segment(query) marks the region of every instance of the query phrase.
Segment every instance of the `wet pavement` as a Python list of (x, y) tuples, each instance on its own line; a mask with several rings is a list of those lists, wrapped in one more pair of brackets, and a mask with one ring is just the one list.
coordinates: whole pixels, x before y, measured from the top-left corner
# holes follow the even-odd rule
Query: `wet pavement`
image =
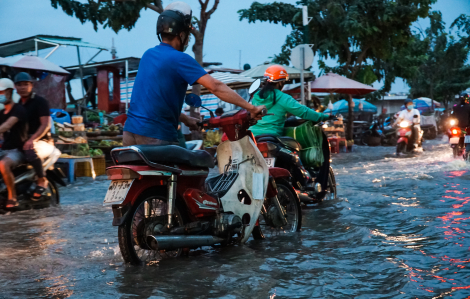
[(80, 180), (75, 185), (60, 189), (62, 204), (58, 207), (0, 216), (0, 298), (64, 298), (68, 297), (97, 298), (359, 298), (463, 298), (470, 296), (470, 208), (470, 165), (459, 159), (453, 159), (450, 148), (440, 140), (425, 143), (426, 151), (415, 158), (393, 158), (394, 147), (359, 148), (356, 153), (335, 155), (333, 164), (337, 178), (339, 199), (318, 205), (305, 207), (303, 211), (303, 229), (301, 233), (259, 241), (249, 240), (247, 244), (220, 249), (205, 248), (194, 252), (188, 257), (166, 260), (154, 266), (129, 266), (124, 264), (119, 251), (116, 228), (111, 226), (112, 212), (110, 208), (101, 206), (108, 184), (106, 180)]

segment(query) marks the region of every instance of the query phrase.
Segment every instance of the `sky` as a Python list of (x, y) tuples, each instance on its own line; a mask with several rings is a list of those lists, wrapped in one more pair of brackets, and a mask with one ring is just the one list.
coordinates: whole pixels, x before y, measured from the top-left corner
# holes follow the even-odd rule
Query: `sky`
[[(111, 48), (113, 37), (118, 58), (131, 57), (141, 57), (147, 49), (153, 47), (159, 43), (155, 32), (156, 28), (157, 13), (151, 10), (143, 10), (140, 17), (132, 31), (122, 30), (116, 33), (110, 29), (99, 28), (96, 33), (91, 23), (81, 24), (77, 18), (66, 15), (61, 8), (55, 9), (50, 5), (50, 0), (0, 0), (0, 43), (6, 42), (39, 34), (79, 37), (84, 41)], [(241, 54), (241, 66), (248, 62), (252, 67), (263, 63), (279, 53), (287, 35), (291, 32), (291, 28), (277, 24), (263, 23), (258, 22), (249, 24), (246, 20), (240, 21), (237, 10), (250, 7), (252, 0), (221, 0), (217, 10), (208, 22), (205, 38), (204, 49), (204, 62), (222, 62), (224, 67), (233, 68), (238, 68)], [(432, 8), (441, 11), (444, 19), (448, 26), (461, 14), (470, 14), (470, 0), (439, 0)], [(77, 65), (78, 61), (75, 48), (68, 47), (59, 49), (47, 59), (61, 66)], [(82, 62), (86, 61), (97, 52), (93, 49), (81, 48)], [(392, 86), (392, 92), (399, 92), (409, 90), (405, 83), (398, 81)], [(199, 15), (199, 7), (198, 0), (185, 0), (193, 9), (193, 15)], [(100, 61), (111, 59), (111, 53), (104, 51), (93, 60)], [(429, 23), (424, 20), (420, 20), (414, 25), (426, 28)], [(313, 71), (318, 76), (317, 58), (313, 63)], [(42, 50), (39, 55), (43, 57), (50, 51)], [(297, 0), (284, 0), (283, 2), (295, 4)], [(171, 0), (164, 0), (164, 6), (175, 1)], [(262, 3), (269, 3), (274, 1), (257, 0)], [(190, 46), (186, 53), (193, 55)], [(381, 83), (376, 83), (374, 87), (380, 87)]]

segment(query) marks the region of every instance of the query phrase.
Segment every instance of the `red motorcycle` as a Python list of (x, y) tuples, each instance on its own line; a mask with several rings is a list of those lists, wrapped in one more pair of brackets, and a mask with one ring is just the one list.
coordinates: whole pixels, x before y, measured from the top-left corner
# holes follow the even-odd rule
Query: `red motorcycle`
[(466, 132), (470, 132), (470, 126), (464, 130), (458, 126), (457, 127), (458, 123), (457, 119), (450, 119), (449, 123), (451, 127), (449, 129), (447, 133), (449, 137), (449, 143), (453, 150), (453, 154), (454, 158), (461, 156), (466, 160), (470, 158), (468, 154), (470, 149), (470, 135)]
[(397, 136), (398, 138), (396, 150), (397, 155), (400, 155), (402, 153), (410, 153), (416, 151), (422, 151), (423, 130), (419, 129), (419, 136), (417, 136), (417, 148), (409, 141), (412, 134), (412, 130), (413, 126), (419, 126), (418, 119), (416, 115), (411, 123), (405, 120), (401, 121), (397, 130)]
[[(226, 113), (222, 116), (204, 121), (203, 126), (211, 128), (223, 128), (230, 140), (219, 145), (217, 152), (219, 175), (209, 178), (209, 168), (215, 167), (213, 157), (205, 151), (190, 151), (174, 145), (164, 146), (140, 145), (114, 149), (111, 153), (113, 160), (116, 165), (107, 169), (108, 179), (112, 180), (103, 204), (112, 205), (114, 217), (113, 225), (118, 227), (119, 244), (123, 258), (128, 263), (136, 264), (156, 262), (167, 256), (174, 257), (190, 249), (218, 244), (225, 245), (235, 242), (245, 242), (253, 232), (254, 238), (264, 238), (263, 233), (281, 233), (287, 231), (299, 231), (301, 226), (300, 201), (289, 182), (290, 173), (282, 169), (269, 169), (252, 136), (248, 129), (250, 125), (250, 114), (244, 110)], [(200, 105), (200, 98), (192, 96), (193, 103), (189, 103), (196, 107)]]

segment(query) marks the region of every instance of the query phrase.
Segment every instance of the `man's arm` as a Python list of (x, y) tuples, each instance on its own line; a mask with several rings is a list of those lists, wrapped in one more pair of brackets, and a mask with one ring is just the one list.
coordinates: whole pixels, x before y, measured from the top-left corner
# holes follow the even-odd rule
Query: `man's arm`
[(18, 118), (14, 116), (10, 116), (1, 126), (0, 124), (0, 133), (2, 133), (6, 132), (12, 128), (18, 121), (19, 120)]
[(197, 80), (197, 82), (205, 87), (213, 94), (223, 101), (229, 103), (233, 104), (242, 108), (250, 112), (252, 117), (259, 120), (261, 118), (260, 114), (261, 110), (265, 108), (265, 106), (255, 106), (249, 103), (227, 86), (227, 85), (207, 74)]
[(29, 139), (24, 145), (23, 150), (28, 150), (33, 148), (33, 142), (37, 141), (38, 140), (42, 137), (49, 131), (50, 127), (50, 116), (41, 116), (40, 119), (40, 125), (38, 129)]

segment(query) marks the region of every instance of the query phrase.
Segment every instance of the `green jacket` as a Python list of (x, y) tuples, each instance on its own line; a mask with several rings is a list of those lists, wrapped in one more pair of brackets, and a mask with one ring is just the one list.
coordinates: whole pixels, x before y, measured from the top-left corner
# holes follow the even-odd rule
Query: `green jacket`
[(250, 127), (250, 129), (255, 136), (263, 134), (270, 134), (278, 136), (283, 136), (284, 125), (286, 118), (286, 114), (289, 113), (300, 118), (316, 122), (327, 120), (329, 115), (317, 112), (299, 103), (291, 96), (282, 92), (282, 91), (275, 89), (276, 99), (276, 104), (273, 105), (274, 93), (269, 93), (266, 99), (262, 99), (259, 95), (260, 91), (255, 94), (253, 98), (253, 105), (257, 106), (261, 105), (265, 105), (268, 110), (268, 114), (275, 114), (265, 116), (255, 125)]

